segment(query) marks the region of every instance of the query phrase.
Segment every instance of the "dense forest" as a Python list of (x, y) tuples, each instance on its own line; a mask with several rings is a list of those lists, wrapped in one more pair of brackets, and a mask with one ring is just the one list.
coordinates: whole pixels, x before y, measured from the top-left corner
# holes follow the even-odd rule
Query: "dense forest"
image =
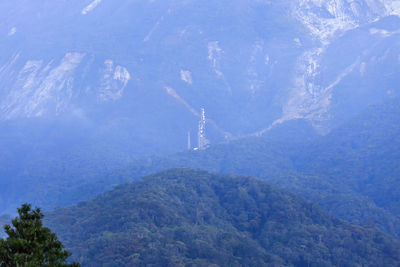
[(47, 224), (56, 231), (62, 241), (73, 254), (72, 258), (87, 266), (208, 266), (213, 264), (223, 266), (298, 266), (394, 266), (400, 262), (400, 243), (372, 228), (363, 228), (340, 220), (325, 212), (317, 205), (270, 185), (266, 182), (249, 177), (229, 175), (220, 175), (186, 169), (173, 169), (149, 176), (131, 184), (119, 186), (111, 192), (106, 193), (91, 201), (82, 203), (75, 207), (59, 209), (47, 214)]

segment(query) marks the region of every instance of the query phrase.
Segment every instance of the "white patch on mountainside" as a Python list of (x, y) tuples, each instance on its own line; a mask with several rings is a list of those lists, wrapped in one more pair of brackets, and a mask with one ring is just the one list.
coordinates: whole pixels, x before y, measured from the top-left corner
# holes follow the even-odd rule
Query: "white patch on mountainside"
[(191, 85), (192, 85), (192, 76), (190, 71), (186, 70), (181, 70), (180, 72), (181, 80)]
[(390, 37), (397, 34), (400, 34), (400, 30), (394, 31), (390, 31), (383, 29), (371, 28), (370, 30), (370, 34), (373, 35), (381, 35), (383, 37)]
[(164, 20), (164, 16), (161, 16), (154, 26), (153, 26), (149, 32), (145, 37), (143, 40), (143, 42), (145, 42), (149, 41), (152, 35), (157, 29), (163, 21)]
[[(255, 95), (260, 89), (263, 86), (264, 82), (262, 78), (260, 76), (258, 64), (257, 64), (259, 60), (263, 60), (264, 52), (263, 45), (265, 44), (261, 41), (256, 41), (253, 45), (251, 54), (249, 62), (247, 69), (248, 83), (248, 87), (250, 91), (251, 95)], [(264, 64), (268, 64), (267, 60), (266, 58)], [(269, 57), (267, 56), (268, 57), (268, 61), (269, 61)]]
[(130, 74), (126, 68), (118, 65), (114, 69), (114, 62), (111, 60), (106, 60), (104, 63), (103, 75), (102, 79), (101, 84), (98, 90), (98, 98), (103, 101), (117, 100), (122, 97), (124, 90), (128, 83), (131, 78)]
[(374, 21), (383, 17), (391, 15), (400, 15), (400, 1), (380, 0), (363, 0), (359, 1), (347, 0), (299, 0), (293, 7), (292, 14), (309, 29), (312, 36), (323, 44), (326, 45), (335, 37), (346, 31)]
[(218, 76), (222, 78), (223, 74), (220, 68), (220, 62), (223, 52), (224, 51), (220, 48), (219, 43), (218, 41), (208, 42), (208, 58), (211, 63), (213, 69)]
[[(358, 1), (348, 0), (299, 0), (292, 5), (291, 14), (305, 26), (309, 31), (314, 40), (318, 41), (319, 45), (305, 52), (299, 57), (296, 68), (296, 73), (293, 79), (293, 86), (289, 93), (289, 97), (283, 109), (283, 116), (275, 122), (277, 123), (296, 118), (307, 118), (317, 123), (330, 118), (328, 112), (331, 104), (330, 101), (335, 86), (356, 67), (360, 65), (360, 74), (363, 75), (365, 71), (365, 64), (356, 62), (342, 71), (335, 81), (325, 88), (321, 88), (320, 82), (316, 78), (321, 73), (320, 61), (324, 52), (331, 43), (348, 31), (373, 22), (390, 15), (400, 15), (400, 1), (382, 0), (362, 0)], [(391, 32), (387, 30), (373, 28), (369, 31), (371, 35), (377, 34), (383, 37), (389, 37), (400, 32)]]
[(184, 105), (192, 114), (198, 117), (200, 116), (200, 113), (193, 108), (190, 104), (177, 93), (172, 87), (166, 86), (164, 88), (168, 94)]
[(382, 2), (384, 3), (386, 8), (389, 15), (393, 15), (400, 16), (400, 1), (398, 0), (386, 0)]
[(0, 119), (4, 120), (22, 117), (37, 117), (49, 113), (57, 115), (66, 108), (69, 104), (73, 94), (72, 90), (75, 70), (82, 60), (85, 54), (77, 53), (67, 53), (63, 58), (58, 66), (52, 68), (52, 61), (45, 66), (42, 60), (28, 61), (26, 63), (18, 75), (14, 85), (8, 93), (4, 100), (0, 104)]
[(8, 36), (12, 36), (13, 35), (17, 32), (17, 28), (16, 27), (12, 27), (9, 32), (8, 35)]
[[(318, 73), (317, 69), (319, 68), (319, 60), (323, 52), (323, 49), (316, 49), (309, 51), (305, 52), (299, 59), (297, 65), (297, 71), (294, 82), (294, 87), (290, 93), (288, 102), (284, 105), (283, 110), (283, 116), (280, 120), (288, 120), (293, 119), (300, 118), (307, 115), (304, 113), (308, 113), (308, 109), (312, 110), (310, 103), (316, 100), (317, 96), (320, 92), (318, 86), (314, 84), (314, 80)], [(320, 103), (321, 105), (321, 109), (325, 108), (324, 103)]]
[(267, 56), (266, 54), (264, 63), (267, 65), (269, 65), (270, 61), (270, 58), (268, 54)]
[[(293, 119), (302, 118), (308, 119), (314, 122), (314, 126), (318, 127), (319, 123), (329, 119), (328, 111), (331, 104), (331, 100), (334, 88), (347, 76), (355, 70), (357, 66), (362, 69), (362, 64), (358, 58), (357, 60), (340, 73), (328, 86), (324, 87), (317, 85), (306, 75), (296, 81), (298, 87), (293, 90), (291, 97), (288, 102), (283, 108), (283, 117), (276, 121), (275, 123), (281, 123), (281, 122)], [(313, 61), (312, 57), (317, 55), (309, 55), (308, 60)], [(307, 55), (304, 59), (307, 60)]]
[(365, 73), (366, 71), (366, 62), (362, 62), (360, 65), (360, 73), (362, 77)]
[(219, 43), (218, 41), (212, 41), (214, 42), (209, 42), (207, 47), (208, 49), (208, 60), (210, 61), (212, 69), (216, 74), (223, 82), (224, 83), (227, 90), (230, 94), (232, 94), (232, 90), (228, 82), (227, 81), (225, 76), (222, 71), (220, 66), (222, 58), (224, 51), (220, 48)]
[(372, 35), (376, 35), (378, 34), (382, 36), (383, 37), (388, 37), (392, 34), (390, 32), (384, 29), (380, 29), (372, 28), (370, 30), (370, 34)]
[(92, 2), (87, 6), (83, 9), (81, 13), (84, 15), (85, 15), (91, 11), (95, 8), (100, 4), (102, 0), (95, 0)]
[[(20, 54), (18, 53), (14, 55), (13, 55), (8, 62), (4, 65), (0, 67), (0, 81), (5, 80), (8, 76), (9, 78), (10, 73), (12, 70), (14, 66), (14, 65), (18, 60), (20, 56)], [(1, 93), (1, 88), (0, 91)]]

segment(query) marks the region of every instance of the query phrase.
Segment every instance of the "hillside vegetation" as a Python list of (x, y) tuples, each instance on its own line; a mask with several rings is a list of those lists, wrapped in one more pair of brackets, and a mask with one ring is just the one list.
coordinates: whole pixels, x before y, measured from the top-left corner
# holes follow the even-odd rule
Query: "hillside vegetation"
[(393, 266), (400, 263), (400, 243), (372, 229), (365, 229), (334, 218), (316, 205), (291, 194), (278, 189), (263, 181), (248, 177), (219, 175), (185, 169), (174, 169), (149, 176), (130, 185), (122, 185), (92, 201), (82, 203), (75, 207), (59, 209), (47, 215), (47, 224), (56, 231), (62, 241), (73, 254), (73, 259), (79, 261), (85, 266), (206, 266), (214, 264), (222, 266), (260, 266), (268, 264), (272, 266)]

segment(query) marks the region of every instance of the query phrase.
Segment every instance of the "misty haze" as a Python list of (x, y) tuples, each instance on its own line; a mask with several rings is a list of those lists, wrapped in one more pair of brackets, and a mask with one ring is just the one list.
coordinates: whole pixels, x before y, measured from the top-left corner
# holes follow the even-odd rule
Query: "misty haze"
[(0, 8), (0, 266), (342, 266), (400, 266), (400, 0), (209, 0), (1, 0)]

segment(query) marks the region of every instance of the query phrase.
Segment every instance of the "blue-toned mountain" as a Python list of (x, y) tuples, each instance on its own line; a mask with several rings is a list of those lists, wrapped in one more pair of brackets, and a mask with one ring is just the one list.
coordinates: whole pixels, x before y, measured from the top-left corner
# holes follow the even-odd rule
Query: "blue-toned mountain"
[[(327, 133), (372, 104), (398, 96), (399, 76), (395, 70), (399, 68), (400, 8), (398, 1), (368, 0), (355, 1), (343, 0), (326, 1), (314, 0), (275, 1), (221, 0), (206, 1), (194, 0), (177, 1), (99, 0), (71, 0), (53, 1), (5, 0), (0, 3), (0, 189), (0, 204), (3, 212), (11, 212), (25, 199), (51, 207), (72, 203), (84, 197), (91, 197), (121, 180), (97, 182), (104, 173), (120, 168), (140, 155), (177, 152), (186, 148), (188, 131), (195, 137), (201, 107), (205, 107), (207, 119), (206, 135), (213, 143), (265, 132), (303, 118), (320, 133)], [(283, 171), (287, 157), (282, 154), (282, 162), (270, 168), (275, 172)], [(234, 169), (227, 163), (222, 169), (228, 171)]]
[[(43, 1), (39, 3), (24, 0), (1, 2), (0, 45), (0, 122), (34, 118), (44, 120), (68, 116), (77, 122), (73, 129), (111, 138), (111, 143), (123, 140), (134, 154), (178, 151), (185, 147), (187, 131), (195, 133), (200, 107), (205, 107), (209, 119), (208, 136), (214, 143), (233, 136), (243, 136), (265, 130), (274, 124), (297, 118), (307, 118), (321, 131), (325, 132), (376, 100), (397, 95), (398, 76), (394, 70), (399, 63), (398, 59), (400, 20), (400, 7), (396, 1), (303, 1), (206, 1), (130, 1), (126, 0), (64, 1)], [(26, 125), (25, 132), (35, 126)]]

